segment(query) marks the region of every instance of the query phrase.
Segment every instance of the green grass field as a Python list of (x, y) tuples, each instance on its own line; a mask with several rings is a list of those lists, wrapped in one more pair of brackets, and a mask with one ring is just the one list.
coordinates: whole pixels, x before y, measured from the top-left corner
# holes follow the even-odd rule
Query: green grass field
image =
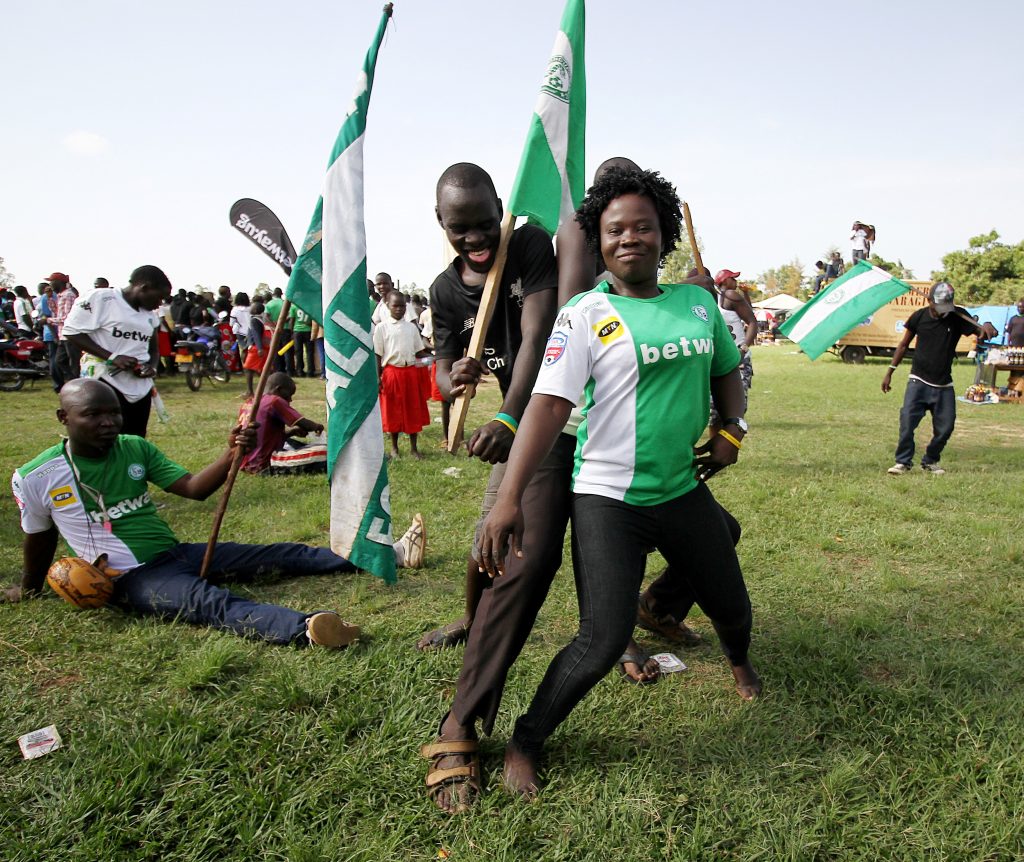
[[(531, 805), (511, 799), (498, 782), (504, 742), (552, 655), (576, 630), (571, 571), (563, 569), (508, 685), (496, 734), (482, 746), (488, 790), (474, 814), (448, 818), (426, 800), (418, 747), (430, 740), (452, 694), (463, 650), (424, 655), (413, 648), (420, 632), (459, 615), (464, 561), (486, 476), (485, 465), (440, 452), (438, 424), (423, 434), (424, 463), (404, 457), (390, 470), (396, 530), (422, 510), (429, 530), (428, 567), (389, 587), (369, 575), (268, 580), (236, 589), (302, 609), (335, 607), (367, 632), (358, 646), (339, 652), (273, 647), (206, 630), (125, 615), (113, 610), (77, 611), (54, 597), (0, 609), (0, 854), (3, 860), (430, 860), (458, 860), (893, 859), (1010, 860), (1024, 857), (1024, 691), (1020, 661), (1024, 642), (1024, 406), (958, 404), (958, 426), (942, 460), (948, 475), (889, 477), (907, 365), (888, 396), (879, 391), (885, 360), (849, 367), (829, 355), (814, 363), (781, 346), (756, 348), (749, 435), (739, 464), (713, 480), (710, 487), (744, 526), (739, 552), (755, 610), (753, 661), (764, 677), (765, 697), (753, 704), (740, 701), (716, 644), (678, 652), (691, 669), (648, 688), (629, 687), (614, 673), (596, 687), (549, 743), (546, 788)], [(326, 489), (320, 477), (262, 479), (240, 478), (222, 535), (235, 541), (323, 541), (328, 520)], [(57, 438), (55, 399), (46, 386), (0, 396), (5, 425), (0, 445), (0, 573), (11, 582), (20, 569), (20, 531), (6, 476)], [(244, 384), (192, 394), (177, 380), (160, 385), (173, 422), (151, 425), (151, 439), (189, 468), (203, 467), (220, 449)], [(216, 499), (200, 504), (158, 494), (164, 514), (184, 541), (205, 541)], [(65, 747), (36, 761), (21, 761), (16, 736), (55, 723)], [(296, 403), (309, 416), (325, 415), (319, 381), (303, 380)], [(494, 388), (483, 393), (470, 421), (496, 409)], [(973, 378), (972, 365), (954, 368), (958, 392)], [(714, 636), (700, 615), (694, 627)]]

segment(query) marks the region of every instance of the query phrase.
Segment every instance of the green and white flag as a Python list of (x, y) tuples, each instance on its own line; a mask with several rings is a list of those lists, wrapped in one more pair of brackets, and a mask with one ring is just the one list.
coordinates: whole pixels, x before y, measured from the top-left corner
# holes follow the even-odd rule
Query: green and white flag
[(323, 326), (325, 340), (328, 416), (328, 469), (331, 499), (331, 550), (390, 583), (396, 580), (390, 512), (390, 492), (384, 451), (376, 367), (370, 330), (370, 311), (367, 301), (363, 177), (363, 143), (376, 59), (392, 10), (387, 4), (358, 78), (353, 100), (330, 155), (323, 191), (288, 283), (286, 296)]
[(509, 201), (509, 211), (541, 226), (553, 236), (561, 223), (571, 220), (585, 193), (585, 163), (586, 89), (584, 53), (585, 0), (567, 0), (561, 23), (542, 83), (517, 175)]
[(798, 344), (812, 361), (828, 350), (849, 331), (894, 298), (911, 290), (910, 285), (894, 277), (889, 273), (864, 261), (860, 261), (801, 308), (780, 327), (780, 332)]

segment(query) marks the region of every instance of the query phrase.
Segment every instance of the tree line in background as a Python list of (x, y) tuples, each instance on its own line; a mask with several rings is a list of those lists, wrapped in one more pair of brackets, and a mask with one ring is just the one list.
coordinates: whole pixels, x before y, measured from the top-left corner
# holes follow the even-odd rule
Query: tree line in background
[[(967, 249), (950, 252), (942, 258), (943, 269), (931, 272), (931, 280), (948, 280), (956, 289), (958, 302), (969, 305), (1011, 305), (1024, 296), (1024, 239), (1013, 246), (1002, 242), (997, 231), (992, 229), (989, 233), (971, 237)], [(811, 295), (811, 279), (804, 275), (804, 264), (795, 256), (791, 261), (760, 273), (756, 280), (764, 288), (753, 292), (755, 299), (785, 293), (806, 301)], [(666, 283), (675, 283), (685, 278), (694, 265), (693, 253), (686, 239), (666, 258), (661, 277)], [(899, 260), (888, 261), (873, 253), (868, 262), (904, 280), (914, 279), (914, 273)], [(0, 256), (0, 288), (11, 288), (17, 283), (14, 275), (5, 268), (4, 259)], [(414, 282), (402, 286), (403, 291), (422, 294)], [(837, 248), (833, 246), (820, 258), (826, 262)], [(271, 290), (266, 283), (260, 283), (258, 289)], [(196, 291), (211, 289), (196, 284)], [(698, 245), (703, 255), (703, 244), (698, 237)]]
[[(967, 305), (1013, 305), (1024, 295), (1024, 240), (1012, 246), (1002, 242), (997, 231), (992, 229), (989, 233), (970, 238), (967, 249), (950, 252), (942, 258), (943, 269), (931, 273), (931, 281), (945, 280), (954, 285), (958, 302)], [(754, 300), (784, 292), (802, 300), (810, 299), (813, 280), (804, 274), (805, 264), (795, 256), (791, 261), (760, 273), (755, 280), (762, 287), (752, 292)], [(662, 274), (663, 280), (670, 283), (684, 279), (694, 264), (689, 243), (684, 240), (666, 259)], [(900, 260), (889, 261), (876, 254), (871, 254), (868, 262), (903, 280), (914, 280), (914, 272)], [(832, 246), (820, 257), (826, 263), (837, 247)], [(703, 253), (703, 245), (698, 237), (698, 245)]]

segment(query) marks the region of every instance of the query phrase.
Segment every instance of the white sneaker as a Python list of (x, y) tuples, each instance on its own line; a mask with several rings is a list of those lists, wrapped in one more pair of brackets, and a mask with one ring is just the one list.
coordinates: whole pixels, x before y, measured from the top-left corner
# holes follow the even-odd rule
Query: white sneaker
[(946, 471), (937, 464), (928, 464), (922, 463), (921, 467), (925, 472), (929, 472), (933, 475), (944, 475)]
[(886, 471), (891, 475), (902, 475), (911, 472), (912, 467), (901, 463), (896, 463)]
[(425, 525), (421, 513), (416, 513), (410, 526), (396, 544), (401, 548), (398, 563), (399, 567), (418, 569), (423, 566), (426, 547), (426, 536)]
[(311, 643), (330, 648), (338, 649), (347, 646), (357, 639), (361, 632), (360, 627), (343, 621), (338, 614), (331, 612), (319, 612), (310, 616), (307, 620), (307, 636)]

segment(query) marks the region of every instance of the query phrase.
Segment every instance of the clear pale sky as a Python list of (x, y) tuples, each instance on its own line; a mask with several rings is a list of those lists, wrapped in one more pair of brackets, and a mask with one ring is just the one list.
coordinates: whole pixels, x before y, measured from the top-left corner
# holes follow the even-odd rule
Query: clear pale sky
[[(709, 266), (735, 268), (750, 276), (798, 257), (808, 268), (833, 243), (849, 258), (849, 227), (855, 218), (878, 226), (877, 253), (903, 262), (925, 279), (946, 252), (966, 246), (969, 237), (996, 228), (1008, 242), (1024, 238), (1024, 53), (1020, 49), (1024, 4), (983, 0), (975, 2), (701, 2), (589, 0), (587, 12), (588, 170), (611, 155), (624, 155), (669, 177), (690, 204)], [(56, 268), (82, 287), (101, 274), (120, 286), (134, 267), (148, 262), (163, 267), (176, 287), (224, 284), (249, 292), (261, 281), (284, 286), (283, 273), (229, 226), (227, 213), (235, 199), (254, 196), (276, 211), (299, 246), (320, 190), (327, 158), (384, 3), (377, 0), (282, 2), (36, 2), (6, 8), (0, 70), (0, 255), (19, 282), (31, 286)], [(432, 214), (435, 178), (453, 161), (475, 161), (490, 171), (503, 198), (510, 190), (540, 81), (561, 15), (562, 0), (396, 0), (394, 19), (379, 56), (365, 149), (368, 268), (425, 288), (443, 267), (441, 234)]]

